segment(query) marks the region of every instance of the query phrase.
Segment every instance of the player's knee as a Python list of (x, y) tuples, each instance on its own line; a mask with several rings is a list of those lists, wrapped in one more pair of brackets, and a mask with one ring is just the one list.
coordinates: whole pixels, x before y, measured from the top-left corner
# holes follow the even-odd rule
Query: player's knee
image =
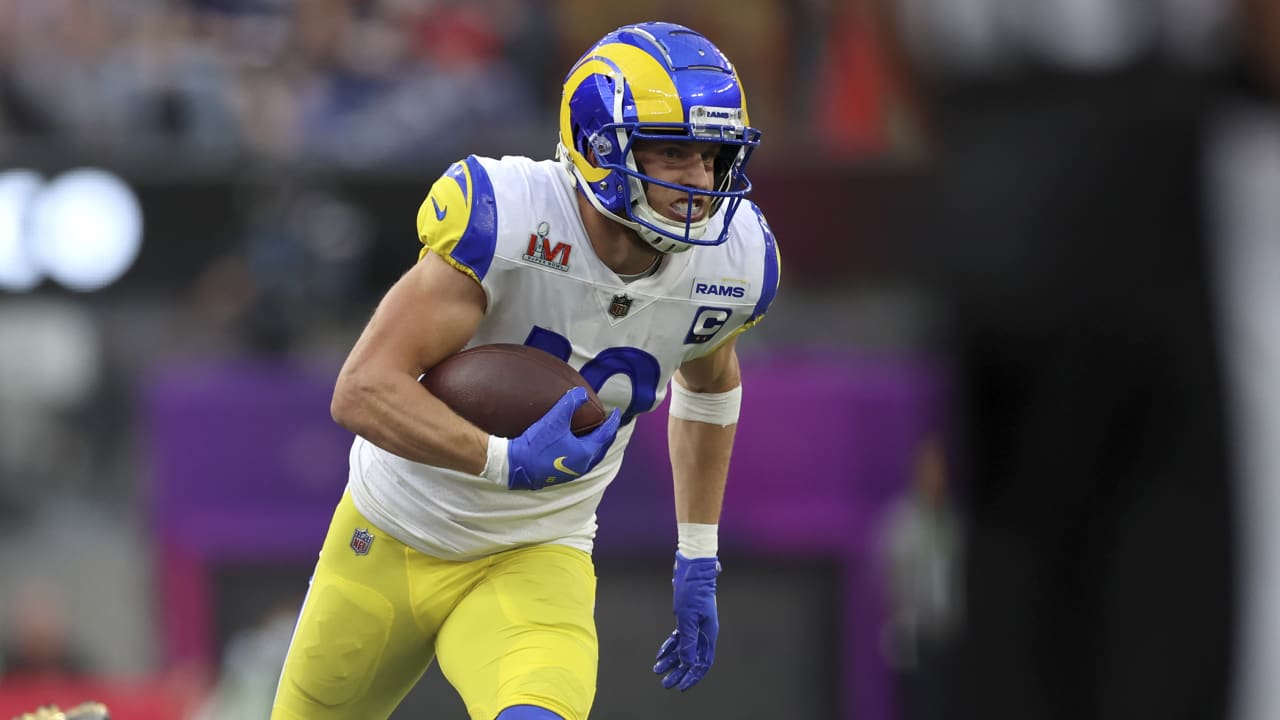
[(544, 708), (531, 705), (521, 705), (505, 708), (494, 720), (564, 720), (562, 716)]
[(311, 700), (327, 707), (341, 706), (356, 700), (366, 692), (389, 636), (394, 610), (390, 602), (376, 591), (338, 578), (312, 589), (295, 635), (286, 666), (286, 679)]

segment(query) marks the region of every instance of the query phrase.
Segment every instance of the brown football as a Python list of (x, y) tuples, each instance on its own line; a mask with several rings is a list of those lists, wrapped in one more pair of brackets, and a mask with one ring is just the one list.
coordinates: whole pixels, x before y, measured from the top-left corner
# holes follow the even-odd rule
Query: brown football
[(604, 422), (607, 414), (595, 392), (575, 369), (551, 354), (533, 347), (514, 344), (492, 344), (473, 347), (446, 358), (428, 371), (420, 381), (428, 390), (461, 416), (490, 434), (510, 438), (517, 437), (552, 408), (563, 395), (574, 386), (581, 386), (588, 391), (588, 401), (578, 408), (571, 421), (572, 431), (579, 435), (589, 432)]

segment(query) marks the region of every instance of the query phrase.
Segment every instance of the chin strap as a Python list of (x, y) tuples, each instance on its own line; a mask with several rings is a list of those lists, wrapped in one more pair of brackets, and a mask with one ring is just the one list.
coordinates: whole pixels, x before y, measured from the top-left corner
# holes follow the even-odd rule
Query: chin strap
[[(669, 254), (687, 251), (693, 245), (679, 241), (662, 234), (640, 223), (619, 218), (614, 214), (613, 218), (632, 228), (647, 243), (661, 252)], [(644, 200), (639, 200), (633, 210), (635, 214), (652, 224), (669, 227), (672, 232), (683, 232), (685, 228), (683, 224), (674, 222), (659, 214)], [(688, 239), (700, 240), (710, 216), (689, 225)]]

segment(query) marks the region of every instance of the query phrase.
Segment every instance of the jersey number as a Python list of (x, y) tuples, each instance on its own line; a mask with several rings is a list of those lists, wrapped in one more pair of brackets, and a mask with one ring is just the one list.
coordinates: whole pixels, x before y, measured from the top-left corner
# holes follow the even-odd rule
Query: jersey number
[[(622, 424), (628, 423), (637, 415), (652, 409), (656, 397), (661, 370), (659, 362), (649, 353), (635, 347), (612, 347), (602, 351), (584, 365), (579, 372), (595, 391), (599, 392), (607, 380), (615, 375), (621, 374), (629, 377), (631, 388), (631, 400), (621, 417)], [(572, 354), (572, 347), (569, 340), (555, 331), (535, 325), (525, 340), (525, 345), (541, 349), (567, 362)]]

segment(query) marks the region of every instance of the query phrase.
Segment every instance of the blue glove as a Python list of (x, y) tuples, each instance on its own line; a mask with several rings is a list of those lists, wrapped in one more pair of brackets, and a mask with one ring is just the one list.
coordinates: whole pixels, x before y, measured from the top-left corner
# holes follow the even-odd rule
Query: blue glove
[(587, 391), (580, 387), (573, 387), (547, 413), (518, 437), (511, 440), (508, 446), (508, 485), (510, 489), (534, 490), (571, 481), (585, 474), (595, 467), (604, 456), (614, 440), (620, 424), (620, 411), (615, 409), (603, 424), (583, 437), (574, 436), (570, 423), (575, 410), (587, 401)]
[(653, 669), (656, 674), (663, 675), (662, 684), (664, 688), (677, 687), (684, 692), (701, 680), (713, 663), (719, 627), (716, 600), (717, 577), (722, 569), (715, 557), (690, 559), (677, 552), (673, 576), (674, 599), (673, 610), (677, 620), (675, 630), (661, 646)]

